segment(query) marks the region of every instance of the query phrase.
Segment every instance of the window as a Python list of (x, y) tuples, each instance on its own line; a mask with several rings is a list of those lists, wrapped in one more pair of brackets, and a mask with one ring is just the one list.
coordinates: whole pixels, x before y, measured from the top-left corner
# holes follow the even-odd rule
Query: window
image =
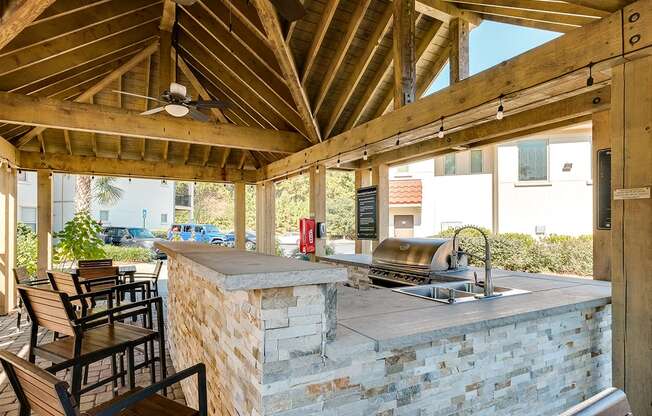
[(32, 230), (36, 232), (36, 227), (37, 209), (33, 207), (20, 207), (20, 222), (31, 228)]
[(28, 181), (27, 176), (27, 172), (20, 170), (19, 172), (18, 170), (17, 178), (19, 182), (26, 182)]
[(483, 151), (481, 150), (473, 150), (470, 152), (471, 162), (471, 174), (479, 174), (483, 173)]
[(168, 217), (167, 213), (162, 213), (160, 219), (161, 217), (161, 224), (167, 224), (168, 222)]
[(519, 181), (546, 181), (548, 178), (548, 144), (547, 140), (532, 140), (530, 141), (522, 142), (518, 144), (518, 159)]
[(444, 156), (444, 175), (455, 175), (455, 154), (448, 154)]
[(109, 211), (107, 210), (100, 210), (99, 213), (99, 218), (101, 222), (108, 222), (109, 220)]

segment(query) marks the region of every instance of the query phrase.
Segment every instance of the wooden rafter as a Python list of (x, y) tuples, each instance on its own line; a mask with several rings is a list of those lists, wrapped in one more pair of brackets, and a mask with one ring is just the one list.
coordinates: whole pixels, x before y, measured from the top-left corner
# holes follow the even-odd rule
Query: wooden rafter
[(358, 4), (350, 18), (347, 28), (344, 35), (328, 65), (324, 76), (319, 85), (319, 89), (316, 95), (314, 110), (318, 114), (322, 106), (334, 80), (341, 67), (347, 52), (350, 46), (372, 0), (361, 0)]
[(427, 90), (441, 72), (448, 61), (449, 57), (450, 46), (443, 48), (429, 67), (427, 74), (423, 75), (420, 82), (417, 86), (417, 97), (421, 99)]
[[(393, 58), (393, 96), (394, 108), (399, 108), (416, 100), (416, 60), (417, 62), (415, 37), (416, 25), (414, 0), (393, 0), (393, 9), (394, 17), (392, 50)], [(431, 39), (427, 39), (429, 44)]]
[(208, 123), (182, 118), (175, 118), (165, 115), (140, 116), (139, 112), (112, 107), (33, 97), (10, 93), (0, 93), (0, 118), (5, 122), (38, 126), (100, 133), (117, 136), (140, 137), (156, 140), (168, 140), (186, 143), (204, 144), (239, 148), (249, 150), (259, 150), (286, 153), (292, 153), (305, 148), (305, 142), (298, 133), (235, 126), (223, 123), (219, 124)]
[(327, 0), (325, 7), (316, 29), (311, 43), (303, 63), (302, 74), (301, 79), (302, 85), (305, 85), (310, 75), (314, 63), (321, 48), (321, 46), (337, 8), (340, 0)]
[(276, 56), (284, 77), (289, 88), (299, 113), (303, 121), (305, 134), (311, 142), (316, 143), (321, 141), (320, 132), (316, 121), (311, 110), (307, 95), (301, 84), (297, 71), (293, 56), (288, 46), (285, 42), (276, 11), (269, 0), (254, 0), (258, 14), (266, 33), (271, 46)]
[(389, 31), (392, 25), (392, 7), (388, 5), (380, 18), (364, 49), (355, 66), (344, 85), (340, 93), (338, 100), (333, 108), (324, 132), (324, 136), (329, 138), (339, 118), (367, 69), (382, 40)]
[(230, 148), (224, 148), (221, 156), (221, 160), (219, 165), (221, 169), (224, 169), (226, 166), (231, 150)]
[(449, 54), (450, 70), (450, 84), (454, 83), (466, 78), (469, 76), (469, 41), (470, 25), (466, 22), (458, 18), (450, 20), (449, 28), (450, 50)]
[(578, 27), (569, 25), (536, 20), (505, 16), (494, 14), (481, 14), (482, 18), (485, 20), (531, 28), (562, 33), (567, 33)]
[[(183, 60), (182, 58), (179, 58), (177, 62), (178, 66), (186, 77), (190, 82), (192, 86), (197, 92), (200, 98), (208, 100), (212, 99), (212, 98), (206, 89), (202, 85)], [(223, 112), (218, 108), (211, 108), (210, 111), (214, 118), (218, 121), (224, 123), (229, 123), (228, 119), (224, 116)]]
[(490, 6), (505, 7), (522, 10), (529, 11), (549, 12), (554, 14), (571, 15), (601, 18), (607, 16), (608, 12), (590, 7), (564, 2), (555, 1), (550, 2), (535, 0), (455, 0), (459, 7), (463, 7), (464, 3)]
[[(124, 74), (129, 71), (145, 59), (153, 54), (158, 48), (158, 43), (154, 42), (135, 55), (125, 63), (110, 73), (75, 99), (76, 102), (86, 102), (92, 99), (92, 97), (118, 79)], [(18, 148), (28, 143), (33, 138), (44, 130), (44, 128), (38, 127), (33, 129), (22, 137), (15, 143)]]
[(631, 2), (630, 0), (571, 0), (564, 0), (568, 3), (574, 4), (576, 5), (594, 8), (611, 13), (621, 9)]
[(176, 3), (170, 0), (164, 0), (163, 7), (163, 11), (160, 19), (159, 30), (160, 45), (159, 50), (159, 63), (158, 86), (159, 94), (163, 94), (164, 91), (168, 89), (172, 79), (172, 59), (171, 55), (172, 45), (173, 28), (176, 17)]
[(560, 14), (529, 10), (525, 10), (506, 7), (490, 6), (471, 4), (464, 4), (460, 6), (465, 10), (476, 12), (486, 16), (488, 15), (536, 21), (548, 23), (553, 23), (561, 25), (566, 25), (570, 27), (579, 27), (597, 19), (597, 17), (588, 17), (584, 16)]
[(53, 0), (15, 0), (10, 2), (0, 24), (0, 51), (10, 42), (27, 26), (32, 22), (48, 7), (55, 1)]
[(257, 9), (252, 2), (245, 2), (237, 0), (220, 0), (226, 4), (233, 16), (249, 27), (252, 31), (256, 32), (258, 37), (269, 46), (269, 41), (265, 29), (258, 12)]
[(477, 27), (482, 21), (482, 17), (473, 12), (462, 10), (454, 4), (443, 0), (417, 0), (415, 7), (417, 12), (427, 15), (443, 22), (447, 22), (452, 18), (460, 18), (467, 21)]

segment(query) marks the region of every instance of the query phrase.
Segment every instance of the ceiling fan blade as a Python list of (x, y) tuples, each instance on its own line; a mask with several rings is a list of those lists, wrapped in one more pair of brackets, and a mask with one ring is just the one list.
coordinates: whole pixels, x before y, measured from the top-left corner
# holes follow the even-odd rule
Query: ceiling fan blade
[(206, 122), (210, 121), (210, 117), (203, 113), (193, 108), (189, 108), (189, 115), (195, 120), (199, 121)]
[(306, 13), (306, 11), (302, 3), (298, 0), (271, 0), (272, 4), (273, 4), (280, 15), (285, 19), (290, 22), (298, 20), (304, 17)]
[(140, 115), (150, 115), (155, 114), (161, 112), (165, 110), (165, 106), (161, 106), (161, 107), (154, 108), (140, 113)]
[(133, 97), (142, 98), (159, 102), (165, 102), (156, 98), (138, 94), (127, 92), (123, 91), (113, 90), (113, 92), (124, 95), (133, 96)]
[(193, 106), (197, 108), (218, 108), (223, 109), (228, 107), (229, 103), (219, 100), (200, 100), (198, 101), (192, 101), (188, 103), (188, 104)]

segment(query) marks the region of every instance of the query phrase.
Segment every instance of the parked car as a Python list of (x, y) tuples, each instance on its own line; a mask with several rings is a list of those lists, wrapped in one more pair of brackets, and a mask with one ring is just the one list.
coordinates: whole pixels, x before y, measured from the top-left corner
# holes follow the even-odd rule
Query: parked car
[(211, 224), (173, 224), (168, 232), (168, 240), (178, 240), (203, 242), (218, 245), (223, 245), (226, 239), (226, 235), (215, 226)]
[[(255, 250), (256, 246), (256, 235), (251, 232), (246, 232), (245, 237), (246, 240), (245, 245), (246, 250), (250, 251)], [(227, 233), (224, 245), (228, 247), (235, 247), (235, 234), (232, 230), (231, 232)]]
[(139, 227), (130, 227), (108, 226), (103, 228), (101, 236), (106, 244), (121, 246), (142, 247), (150, 250), (155, 254), (157, 259), (162, 259), (167, 258), (165, 254), (154, 247), (154, 242), (158, 239), (147, 228)]
[(279, 241), (279, 244), (284, 245), (294, 245), (298, 247), (300, 239), (300, 233), (296, 232), (289, 232), (277, 237)]

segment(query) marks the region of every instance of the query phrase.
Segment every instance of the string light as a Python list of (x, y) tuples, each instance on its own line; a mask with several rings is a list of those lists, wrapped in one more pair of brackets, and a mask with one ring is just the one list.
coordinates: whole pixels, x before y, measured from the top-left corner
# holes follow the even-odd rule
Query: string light
[(363, 160), (366, 161), (368, 160), (368, 153), (366, 148), (366, 144), (365, 147), (363, 154)]
[(500, 102), (496, 115), (496, 119), (498, 120), (502, 120), (504, 116), (503, 97), (502, 93), (499, 98), (499, 104)]
[(594, 80), (592, 76), (592, 70), (593, 64), (591, 61), (588, 65), (589, 72), (589, 76), (587, 79), (586, 84), (588, 88), (594, 84)]
[(336, 164), (337, 168), (340, 168), (341, 164), (340, 155), (338, 155), (337, 163)]
[(320, 172), (320, 168), (318, 164), (316, 167), (316, 173), (319, 174)]
[(398, 146), (400, 145), (400, 133), (401, 135), (400, 130), (397, 134), (397, 137), (395, 145)]
[(441, 123), (440, 128), (438, 132), (438, 138), (443, 139), (444, 137), (444, 118), (442, 115), (441, 119)]

